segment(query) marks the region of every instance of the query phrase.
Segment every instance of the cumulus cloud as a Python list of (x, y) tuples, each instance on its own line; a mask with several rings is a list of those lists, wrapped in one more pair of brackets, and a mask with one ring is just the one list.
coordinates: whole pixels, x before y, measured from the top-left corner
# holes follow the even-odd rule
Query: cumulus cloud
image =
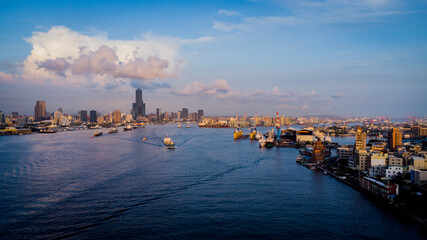
[(32, 45), (31, 54), (21, 63), (19, 78), (27, 83), (38, 84), (43, 84), (47, 82), (57, 85), (75, 85), (108, 87), (116, 85), (115, 82), (130, 79), (153, 80), (176, 77), (184, 63), (179, 57), (179, 51), (182, 46), (186, 45), (211, 41), (211, 37), (203, 37), (195, 39), (185, 39), (170, 37), (160, 37), (147, 33), (143, 35), (141, 40), (110, 40), (106, 34), (99, 34), (91, 36), (74, 31), (64, 26), (54, 26), (46, 32), (33, 32), (33, 35), (25, 40)]
[(168, 91), (171, 93), (175, 95), (181, 96), (200, 95), (214, 95), (218, 94), (219, 95), (221, 94), (222, 96), (227, 94), (231, 90), (228, 82), (224, 79), (219, 79), (211, 83), (205, 83), (197, 81), (187, 85), (180, 89), (175, 89)]
[(12, 83), (14, 79), (14, 78), (13, 74), (11, 74), (0, 71), (0, 80), (3, 82), (8, 83)]

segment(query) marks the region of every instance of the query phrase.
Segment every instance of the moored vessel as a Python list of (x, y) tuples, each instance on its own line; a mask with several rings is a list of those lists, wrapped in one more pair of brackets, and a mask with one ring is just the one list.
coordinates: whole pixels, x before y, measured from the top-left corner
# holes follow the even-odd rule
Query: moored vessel
[(241, 129), (240, 128), (236, 128), (238, 129), (234, 130), (234, 139), (237, 139), (242, 137), (243, 133)]
[(117, 133), (118, 131), (118, 129), (116, 128), (111, 128), (109, 131), (109, 133)]
[(96, 131), (95, 133), (94, 131), (94, 136), (97, 137), (101, 136), (103, 133), (101, 132)]
[(124, 131), (128, 131), (132, 130), (132, 126), (130, 124), (128, 125), (125, 127), (124, 126)]

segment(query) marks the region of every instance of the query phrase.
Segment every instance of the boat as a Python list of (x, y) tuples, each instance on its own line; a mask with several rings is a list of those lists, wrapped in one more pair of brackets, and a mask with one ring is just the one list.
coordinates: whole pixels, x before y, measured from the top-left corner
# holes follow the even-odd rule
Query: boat
[(145, 137), (143, 137), (142, 140), (145, 141), (148, 139)]
[(257, 131), (256, 135), (255, 136), (256, 139), (258, 140), (262, 138), (263, 136), (261, 131)]
[(234, 130), (234, 139), (237, 139), (242, 137), (243, 133), (241, 129), (240, 128), (236, 128), (238, 129)]
[(304, 160), (304, 157), (301, 155), (300, 155), (296, 158), (296, 162), (300, 162)]
[(133, 129), (137, 129), (139, 127), (137, 125), (133, 125), (132, 127)]
[(188, 126), (187, 124), (186, 128), (190, 128), (189, 124)]
[(325, 170), (324, 169), (324, 174), (327, 175), (328, 175), (328, 172)]
[(178, 124), (178, 128), (181, 128), (181, 124)]
[(97, 137), (101, 136), (103, 133), (101, 132), (96, 131), (95, 133), (94, 131), (94, 136)]
[(128, 131), (132, 130), (132, 125), (128, 124), (130, 125), (127, 125), (125, 128), (124, 126), (124, 131)]
[(268, 148), (272, 148), (274, 146), (274, 142), (273, 133), (271, 132), (269, 132), (269, 135), (266, 140), (266, 147)]
[(54, 133), (58, 132), (52, 129), (43, 129), (38, 132), (40, 133), (45, 133), (52, 134), (50, 133)]
[(173, 147), (174, 149), (175, 145), (175, 144), (170, 137), (169, 138), (167, 134), (163, 141), (165, 146), (166, 146), (171, 149), (173, 149), (170, 147)]
[(256, 139), (256, 136), (257, 132), (255, 128), (252, 128), (251, 131), (250, 135), (250, 139), (252, 140)]
[(117, 133), (118, 131), (118, 129), (116, 128), (111, 128), (109, 131), (109, 133)]
[(266, 139), (263, 137), (259, 139), (259, 147), (262, 148), (266, 146)]

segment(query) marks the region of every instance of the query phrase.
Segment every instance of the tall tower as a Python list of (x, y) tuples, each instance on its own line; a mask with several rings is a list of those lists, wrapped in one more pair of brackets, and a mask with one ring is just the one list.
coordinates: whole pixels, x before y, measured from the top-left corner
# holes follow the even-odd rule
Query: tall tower
[(366, 148), (366, 133), (363, 132), (361, 127), (358, 127), (357, 130), (355, 137), (355, 150), (365, 150)]
[(400, 147), (402, 147), (402, 132), (397, 128), (393, 128), (388, 131), (388, 147), (390, 151), (394, 151), (398, 149)]
[(45, 119), (46, 117), (46, 102), (44, 101), (37, 101), (36, 103), (34, 117), (35, 117), (35, 121), (40, 121)]
[(145, 103), (143, 103), (142, 96), (142, 91), (139, 87), (136, 91), (136, 96), (135, 103), (132, 104), (132, 116), (134, 120), (136, 120), (138, 116), (144, 116), (146, 115), (145, 110)]
[(95, 110), (91, 110), (90, 113), (90, 122), (92, 123), (96, 123), (97, 121), (97, 112)]

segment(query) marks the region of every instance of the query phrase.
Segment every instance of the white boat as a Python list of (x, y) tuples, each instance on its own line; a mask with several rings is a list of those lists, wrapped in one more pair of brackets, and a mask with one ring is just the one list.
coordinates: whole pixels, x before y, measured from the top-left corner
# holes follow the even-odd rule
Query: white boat
[(166, 136), (163, 141), (164, 141), (164, 145), (168, 147), (168, 148), (170, 147), (174, 147), (175, 145), (171, 138), (166, 135)]
[(265, 148), (267, 141), (266, 143), (266, 139), (262, 136), (263, 137), (259, 139), (259, 147), (263, 148), (264, 146)]
[(111, 128), (109, 131), (109, 133), (117, 133), (118, 131), (118, 129), (116, 128)]
[(296, 162), (300, 162), (304, 160), (304, 157), (301, 155), (300, 155), (296, 158)]
[(257, 140), (261, 139), (263, 136), (261, 131), (257, 131), (257, 133), (255, 137)]
[(124, 131), (128, 131), (132, 130), (132, 125), (128, 124), (130, 125), (127, 125), (125, 128), (124, 126)]

